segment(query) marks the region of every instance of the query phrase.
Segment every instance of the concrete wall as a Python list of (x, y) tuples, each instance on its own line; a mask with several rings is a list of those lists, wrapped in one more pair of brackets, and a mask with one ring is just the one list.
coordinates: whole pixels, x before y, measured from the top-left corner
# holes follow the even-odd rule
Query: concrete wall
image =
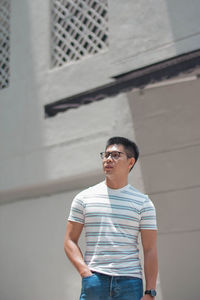
[(0, 235), (1, 239), (0, 250), (1, 255), (0, 264), (1, 273), (0, 274), (0, 299), (3, 300), (23, 300), (28, 299), (33, 300), (78, 299), (78, 294), (80, 286), (80, 282), (78, 274), (71, 266), (64, 254), (63, 240), (65, 231), (65, 217), (70, 207), (66, 205), (78, 191), (34, 199), (7, 204), (0, 207)]
[[(64, 67), (54, 72), (49, 72), (44, 83), (46, 87), (46, 97), (44, 98), (45, 104), (55, 100), (81, 92), (112, 81), (112, 77), (148, 65), (152, 64), (171, 57), (192, 51), (199, 48), (200, 42), (200, 22), (199, 18), (200, 4), (199, 0), (193, 0), (192, 4), (186, 0), (160, 0), (156, 1), (152, 0), (149, 1), (143, 0), (138, 1), (128, 0), (123, 1), (119, 0), (108, 0), (109, 6), (109, 50), (88, 59), (84, 59), (77, 64)], [(64, 91), (63, 88), (66, 82), (70, 83)], [(53, 84), (56, 80), (57, 84)]]
[[(9, 88), (0, 91), (1, 102), (0, 119), (0, 139), (4, 141), (0, 150), (1, 164), (0, 190), (4, 191), (21, 190), (34, 185), (45, 185), (55, 180), (66, 179), (69, 175), (66, 168), (59, 167), (58, 156), (63, 156), (62, 152), (64, 148), (56, 145), (67, 143), (78, 134), (78, 128), (82, 127), (84, 119), (83, 114), (87, 111), (88, 107), (81, 109), (80, 116), (75, 120), (71, 128), (67, 127), (69, 118), (73, 118), (74, 112), (68, 113), (66, 117), (57, 117), (51, 120), (44, 119), (43, 104), (54, 101), (112, 81), (113, 76), (183, 53), (197, 49), (200, 43), (200, 35), (197, 29), (200, 24), (198, 13), (200, 6), (199, 0), (193, 1), (193, 6), (185, 0), (167, 1), (162, 0), (145, 2), (145, 0), (138, 2), (133, 1), (109, 0), (109, 33), (110, 44), (107, 52), (87, 58), (73, 64), (67, 65), (61, 68), (50, 69), (50, 1), (37, 1), (23, 0), (19, 3), (13, 0), (11, 10), (11, 50), (10, 71), (11, 75)], [(94, 125), (91, 116), (87, 127)], [(87, 136), (87, 131), (82, 135)], [(20, 176), (17, 175), (20, 169)]]
[[(0, 207), (0, 269), (0, 300), (44, 299), (77, 299), (78, 292), (77, 274), (67, 262), (63, 254), (64, 218), (64, 204), (66, 200), (68, 209), (73, 193), (102, 179), (101, 165), (98, 155), (105, 143), (106, 139), (112, 135), (119, 134), (135, 139), (135, 129), (137, 133), (136, 139), (139, 143), (143, 152), (143, 175), (139, 163), (129, 181), (142, 190), (144, 176), (145, 188), (155, 199), (157, 206), (161, 233), (160, 237), (161, 269), (161, 280), (168, 283), (164, 288), (173, 287), (171, 272), (165, 256), (165, 244), (177, 235), (167, 231), (165, 214), (156, 197), (160, 193), (171, 201), (169, 190), (177, 195), (177, 205), (182, 197), (176, 188), (182, 189), (188, 178), (188, 194), (190, 189), (195, 196), (198, 190), (197, 177), (199, 175), (196, 162), (187, 163), (188, 154), (195, 158), (199, 149), (194, 142), (199, 142), (197, 114), (198, 102), (185, 103), (180, 109), (178, 101), (171, 103), (169, 116), (174, 116), (170, 134), (168, 130), (168, 115), (164, 116), (165, 123), (159, 123), (159, 116), (149, 117), (146, 125), (148, 130), (153, 119), (151, 135), (145, 136), (146, 130), (137, 130), (141, 120), (146, 120), (144, 112), (153, 114), (150, 102), (156, 109), (168, 104), (168, 99), (158, 96), (149, 101), (139, 102), (137, 97), (133, 111), (139, 112), (132, 117), (128, 100), (124, 94), (79, 108), (49, 119), (44, 118), (44, 104), (111, 82), (113, 76), (199, 48), (200, 36), (198, 29), (200, 24), (199, 13), (200, 4), (198, 0), (194, 0), (192, 5), (187, 0), (164, 1), (133, 1), (109, 0), (109, 26), (110, 42), (109, 49), (103, 53), (57, 69), (50, 69), (50, 1), (30, 0), (12, 1), (11, 12), (11, 34), (10, 83), (9, 87), (0, 91)], [(165, 173), (165, 182), (159, 177), (159, 190), (156, 177), (147, 180), (155, 166), (154, 161), (158, 150), (159, 163), (166, 163), (168, 174), (177, 171), (179, 175), (173, 179)], [(197, 230), (196, 223), (189, 222), (184, 229), (182, 242), (193, 242), (192, 234), (195, 236)], [(162, 129), (178, 148), (172, 152), (168, 151), (168, 144), (156, 127)], [(194, 249), (190, 254), (197, 274), (196, 254)], [(182, 266), (178, 250), (180, 244), (171, 244), (177, 252), (175, 256)], [(165, 152), (173, 154), (170, 163), (166, 159)], [(183, 115), (177, 121), (174, 115), (177, 110)], [(188, 171), (183, 173), (183, 160), (187, 165)], [(196, 287), (196, 280), (189, 285), (191, 290)], [(157, 137), (160, 142), (157, 144), (150, 142)], [(180, 267), (177, 272), (178, 276), (184, 272)], [(174, 227), (175, 213), (170, 228)], [(188, 233), (189, 223), (193, 233)], [(68, 289), (74, 284), (73, 292)], [(164, 294), (169, 295), (168, 289)]]
[(199, 182), (200, 174), (200, 162), (199, 158), (200, 148), (200, 121), (199, 117), (200, 107), (199, 97), (200, 89), (198, 80), (191, 82), (181, 83), (163, 87), (159, 87), (145, 90), (141, 93), (135, 92), (129, 94), (131, 112), (132, 110), (136, 138), (143, 154), (140, 159), (145, 190), (151, 197), (156, 206), (158, 219), (159, 231), (159, 241), (158, 239), (159, 254), (160, 278), (163, 296), (163, 299), (186, 300), (191, 299), (199, 300), (199, 280), (200, 266), (199, 257), (200, 237), (200, 223), (198, 214), (200, 209), (199, 196), (200, 186)]
[[(57, 140), (57, 144), (49, 148), (49, 157), (53, 157), (51, 150), (55, 156), (57, 152), (57, 163), (49, 158), (49, 164), (38, 165), (37, 173), (41, 169), (41, 174), (52, 173), (56, 178), (66, 172), (71, 179), (61, 182), (57, 181), (47, 186), (43, 190), (39, 184), (34, 192), (33, 187), (8, 193), (1, 193), (0, 218), (0, 269), (4, 270), (0, 274), (0, 300), (36, 300), (67, 299), (74, 300), (78, 299), (80, 291), (80, 277), (65, 256), (63, 248), (66, 218), (68, 215), (72, 199), (79, 189), (94, 184), (103, 179), (103, 174), (101, 170), (101, 163), (99, 152), (104, 149), (106, 139), (110, 136), (117, 134), (123, 135), (134, 139), (134, 133), (131, 115), (126, 96), (121, 94), (119, 97), (92, 104), (59, 116), (54, 127), (53, 120), (49, 120), (49, 129), (52, 135), (47, 141), (50, 145)], [(130, 180), (138, 188), (142, 191), (143, 187), (140, 165), (139, 163), (131, 175)], [(61, 127), (70, 128), (70, 132), (65, 133), (65, 130), (59, 130), (59, 121)], [(30, 160), (30, 167), (34, 168), (35, 161)], [(39, 194), (37, 198), (29, 198), (33, 195)], [(84, 252), (84, 243), (80, 242), (81, 247)], [(75, 120), (81, 120), (81, 127)], [(66, 190), (58, 195), (59, 190)], [(42, 194), (53, 194), (48, 196), (42, 196)], [(19, 168), (16, 172), (20, 174)], [(23, 195), (25, 201), (21, 200)], [(91, 120), (87, 116), (92, 116)]]

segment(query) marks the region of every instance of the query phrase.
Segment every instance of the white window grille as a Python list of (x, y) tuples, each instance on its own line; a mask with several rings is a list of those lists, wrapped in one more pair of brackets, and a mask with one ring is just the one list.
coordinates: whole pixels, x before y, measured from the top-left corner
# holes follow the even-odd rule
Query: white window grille
[(10, 0), (0, 0), (0, 89), (2, 89), (8, 86), (9, 82), (9, 66), (10, 46)]
[(61, 66), (66, 63), (78, 60), (88, 55), (93, 55), (108, 47), (108, 0), (53, 0), (52, 11), (52, 67)]

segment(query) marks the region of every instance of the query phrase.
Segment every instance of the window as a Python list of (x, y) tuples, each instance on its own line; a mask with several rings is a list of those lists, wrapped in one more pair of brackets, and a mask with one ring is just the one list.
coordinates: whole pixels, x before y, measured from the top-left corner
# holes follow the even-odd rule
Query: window
[(0, 89), (2, 89), (8, 86), (9, 82), (9, 66), (10, 46), (10, 0), (0, 0)]
[(60, 66), (70, 62), (79, 60), (88, 55), (92, 55), (100, 52), (108, 46), (108, 5), (107, 0), (53, 0), (52, 7), (52, 55), (51, 55), (53, 67)]

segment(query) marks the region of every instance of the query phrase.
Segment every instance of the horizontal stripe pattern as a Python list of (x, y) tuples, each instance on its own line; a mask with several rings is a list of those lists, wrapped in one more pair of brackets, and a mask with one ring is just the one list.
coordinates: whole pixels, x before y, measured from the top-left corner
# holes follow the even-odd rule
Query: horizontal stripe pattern
[(139, 220), (139, 219), (133, 216), (124, 214), (111, 213), (105, 212), (89, 212), (85, 214), (85, 217), (90, 218), (94, 218), (92, 217), (96, 218), (100, 217), (105, 218), (109, 218), (118, 219), (122, 220), (122, 219), (135, 221), (138, 222)]
[(93, 236), (98, 237), (104, 237), (102, 236), (111, 237), (109, 236), (114, 237), (124, 237), (122, 238), (126, 237), (132, 239), (137, 239), (137, 236), (135, 235), (130, 234), (122, 232), (121, 233), (119, 232), (105, 232), (99, 231), (101, 232), (86, 232), (85, 236), (88, 237), (92, 237), (90, 236), (95, 237)]
[[(119, 255), (119, 251), (111, 251), (107, 250), (109, 251), (98, 251), (97, 250), (96, 255), (100, 256), (104, 255), (103, 256), (109, 255), (107, 256), (113, 255), (111, 256)], [(123, 254), (125, 255), (129, 255), (138, 254), (139, 250), (133, 251), (134, 250), (124, 251), (123, 249)], [(94, 252), (93, 254), (93, 251), (87, 251), (86, 250), (85, 255), (89, 256), (93, 256)]]
[(138, 230), (139, 226), (140, 225), (136, 226), (133, 226), (125, 224), (119, 223), (112, 222), (114, 223), (105, 222), (101, 221), (103, 222), (90, 222), (92, 223), (88, 222), (89, 223), (85, 224), (85, 227), (89, 227), (93, 228), (101, 226), (102, 227), (113, 227), (117, 229), (117, 228), (130, 229), (131, 231), (134, 230)]
[(111, 275), (121, 275), (142, 277), (141, 268), (139, 257), (138, 244), (138, 239), (139, 231), (143, 229), (157, 230), (155, 209), (153, 204), (147, 195), (142, 194), (130, 185), (118, 190), (109, 189), (103, 181), (101, 183), (79, 193), (73, 200), (70, 213), (68, 220), (84, 224), (86, 244), (85, 261), (91, 270)]

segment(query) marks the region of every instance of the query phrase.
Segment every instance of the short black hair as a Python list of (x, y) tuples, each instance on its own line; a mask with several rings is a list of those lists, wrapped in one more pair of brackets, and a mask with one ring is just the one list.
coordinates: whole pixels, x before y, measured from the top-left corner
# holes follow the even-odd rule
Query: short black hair
[[(106, 144), (106, 149), (111, 145), (115, 145), (113, 144), (119, 145), (119, 144), (123, 145), (126, 152), (128, 158), (134, 157), (135, 162), (135, 164), (139, 157), (139, 151), (138, 147), (135, 142), (132, 141), (124, 137), (114, 136), (116, 137), (113, 137), (109, 138)], [(129, 170), (131, 171), (133, 167)]]

